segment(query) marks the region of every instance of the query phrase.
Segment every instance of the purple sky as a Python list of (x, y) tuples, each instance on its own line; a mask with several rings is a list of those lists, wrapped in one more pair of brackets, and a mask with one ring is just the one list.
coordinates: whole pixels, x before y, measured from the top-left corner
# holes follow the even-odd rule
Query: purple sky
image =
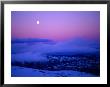
[[(100, 12), (98, 11), (13, 11), (11, 12), (11, 16), (12, 34), (12, 38), (44, 38), (53, 40), (58, 41), (60, 41), (72, 38), (81, 38), (90, 39), (99, 40), (100, 38)], [(39, 24), (37, 24), (37, 20), (39, 20)]]

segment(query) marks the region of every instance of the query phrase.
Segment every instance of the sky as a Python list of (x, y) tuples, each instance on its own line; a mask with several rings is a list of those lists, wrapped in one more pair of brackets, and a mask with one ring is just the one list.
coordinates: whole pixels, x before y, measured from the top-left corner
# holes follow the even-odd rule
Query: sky
[(12, 39), (15, 38), (43, 38), (52, 40), (57, 41), (61, 41), (69, 39), (82, 38), (93, 40), (99, 40), (100, 38), (100, 12), (98, 11), (12, 11), (11, 14), (11, 33)]

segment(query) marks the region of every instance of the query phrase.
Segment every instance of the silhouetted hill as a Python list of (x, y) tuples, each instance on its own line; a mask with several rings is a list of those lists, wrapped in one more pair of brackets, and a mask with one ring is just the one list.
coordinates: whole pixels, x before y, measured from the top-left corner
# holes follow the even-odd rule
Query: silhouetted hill
[(36, 38), (34, 38), (30, 39), (32, 38), (26, 39), (22, 38), (24, 39), (12, 39), (11, 42), (14, 43), (26, 43), (39, 42), (54, 42), (52, 40), (44, 39)]

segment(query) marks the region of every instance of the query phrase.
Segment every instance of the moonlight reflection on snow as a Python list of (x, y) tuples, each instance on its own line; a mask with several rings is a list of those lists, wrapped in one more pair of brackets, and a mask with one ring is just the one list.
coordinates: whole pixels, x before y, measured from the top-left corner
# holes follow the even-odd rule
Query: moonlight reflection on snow
[(12, 11), (11, 14), (11, 76), (14, 77), (32, 76), (41, 77), (39, 76), (49, 77), (53, 76), (54, 77), (84, 77), (90, 77), (99, 77), (100, 75), (100, 11)]
[[(44, 40), (39, 41), (39, 39), (34, 40), (30, 40), (24, 40), (26, 42), (22, 42), (23, 40), (14, 40), (12, 43), (12, 76), (25, 76), (25, 70), (30, 70), (28, 74), (26, 74), (27, 77), (27, 75), (32, 76), (55, 76), (53, 77), (62, 76), (67, 77), (70, 76), (99, 76), (100, 74), (100, 59), (99, 54), (100, 54), (99, 44), (95, 42), (91, 42), (83, 40), (80, 40), (83, 42), (81, 42), (82, 44), (85, 43), (85, 46), (77, 46), (78, 41), (70, 41), (59, 43), (53, 43), (52, 41), (48, 40)], [(55, 74), (55, 72), (57, 72), (60, 74)], [(23, 73), (19, 73), (22, 71), (23, 71)], [(41, 70), (42, 72), (39, 71)], [(33, 71), (34, 70), (36, 71)], [(43, 73), (44, 72), (46, 73)], [(61, 74), (62, 72), (62, 75)]]

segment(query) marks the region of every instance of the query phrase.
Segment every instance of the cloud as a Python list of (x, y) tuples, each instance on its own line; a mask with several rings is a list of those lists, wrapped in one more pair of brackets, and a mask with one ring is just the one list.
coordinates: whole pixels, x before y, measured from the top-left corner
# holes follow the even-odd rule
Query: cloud
[[(45, 61), (47, 60), (45, 56), (45, 55), (49, 53), (49, 54), (58, 53), (65, 54), (69, 54), (74, 53), (72, 54), (79, 53), (99, 53), (100, 51), (101, 50), (97, 48), (100, 47), (100, 44), (96, 42), (92, 41), (82, 40), (83, 39), (79, 40), (81, 39), (77, 40), (70, 40), (62, 42), (57, 43), (55, 44), (39, 43), (38, 42), (34, 44), (30, 44), (27, 43), (28, 40), (29, 42), (30, 43), (31, 41), (30, 42), (28, 38), (25, 43), (13, 43), (12, 46), (12, 60), (15, 61), (15, 60), (20, 61)], [(22, 41), (21, 39), (20, 41)]]

